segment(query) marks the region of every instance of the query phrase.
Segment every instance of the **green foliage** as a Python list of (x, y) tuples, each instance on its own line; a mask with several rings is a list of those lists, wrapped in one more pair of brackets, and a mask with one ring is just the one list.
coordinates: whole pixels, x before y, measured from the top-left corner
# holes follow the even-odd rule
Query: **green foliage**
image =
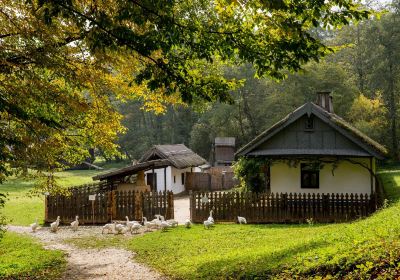
[(386, 117), (387, 113), (387, 108), (385, 108), (382, 96), (378, 95), (375, 99), (370, 99), (362, 94), (354, 100), (349, 112), (348, 112), (347, 116), (353, 125), (360, 130), (379, 142), (385, 142), (388, 136), (387, 129), (388, 125), (388, 121)]
[(240, 180), (241, 186), (246, 188), (247, 190), (255, 192), (261, 192), (265, 190), (265, 173), (267, 169), (271, 162), (269, 159), (263, 158), (250, 158), (242, 157), (233, 165), (233, 169), (236, 177)]
[(0, 279), (59, 279), (65, 267), (65, 262), (64, 255), (61, 251), (55, 250), (46, 250), (36, 241), (31, 237), (20, 235), (15, 233), (7, 232), (4, 237), (0, 242)]
[(1, 46), (0, 51), (0, 183), (4, 178), (4, 172), (24, 170), (31, 168), (43, 171), (58, 171), (67, 165), (80, 163), (88, 157), (90, 148), (98, 148), (109, 154), (117, 154), (115, 142), (118, 134), (124, 131), (120, 123), (121, 115), (114, 110), (111, 100), (131, 98), (132, 87), (120, 85), (124, 75), (121, 70), (111, 74), (109, 66), (113, 55), (113, 69), (120, 70), (121, 65), (126, 65), (111, 52), (107, 65), (97, 58), (87, 54), (81, 41), (83, 33), (77, 27), (60, 21), (50, 26), (46, 25), (40, 18), (42, 12), (37, 5), (37, 1), (5, 1), (1, 2), (0, 25)]
[(400, 247), (399, 239), (400, 233), (399, 215), (400, 203), (400, 170), (385, 170), (379, 173), (391, 201), (390, 205), (368, 218), (350, 223), (301, 225), (256, 225), (218, 224), (212, 229), (206, 230), (199, 224), (190, 229), (182, 227), (166, 232), (156, 232), (132, 239), (129, 244), (129, 248), (137, 253), (137, 258), (168, 275), (178, 278), (193, 279), (248, 278), (256, 277), (278, 279), (308, 278), (321, 279), (368, 279), (372, 278), (391, 279), (399, 273)]
[(96, 57), (108, 51), (118, 49), (128, 49), (126, 53), (139, 63), (134, 82), (140, 85), (145, 84), (151, 90), (161, 89), (167, 95), (179, 93), (183, 101), (190, 102), (197, 98), (209, 101), (231, 101), (229, 90), (234, 87), (235, 82), (212, 72), (212, 62), (219, 61), (226, 63), (254, 63), (257, 77), (266, 76), (280, 79), (285, 76), (285, 70), (298, 71), (304, 63), (312, 60), (316, 61), (330, 50), (320, 41), (309, 33), (311, 29), (321, 26), (326, 29), (342, 26), (369, 16), (369, 12), (363, 9), (352, 1), (298, 1), (291, 0), (281, 1), (281, 5), (270, 5), (268, 1), (252, 1), (242, 2), (225, 0), (211, 1), (168, 1), (164, 0), (150, 1), (109, 1), (105, 3), (97, 3), (94, 9), (92, 1), (83, 2), (74, 0), (65, 2), (55, 1), (39, 1), (38, 13), (47, 25), (55, 25), (60, 21), (65, 20), (83, 31), (83, 26), (89, 29), (82, 36), (82, 40), (89, 51)]

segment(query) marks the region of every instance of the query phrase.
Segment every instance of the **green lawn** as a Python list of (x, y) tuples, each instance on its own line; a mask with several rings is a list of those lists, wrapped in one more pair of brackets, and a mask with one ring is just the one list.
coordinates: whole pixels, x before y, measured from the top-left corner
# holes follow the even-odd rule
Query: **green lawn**
[[(7, 201), (5, 207), (2, 211), (9, 221), (9, 224), (18, 225), (29, 225), (37, 218), (42, 222), (44, 219), (44, 196), (30, 196), (29, 193), (35, 183), (33, 179), (20, 178), (16, 177), (10, 177), (7, 181), (0, 185), (0, 193), (8, 193)], [(97, 174), (109, 171), (127, 165), (123, 163), (117, 164), (109, 164), (104, 166), (104, 170), (96, 171), (98, 170), (78, 170), (59, 172), (56, 175), (60, 178), (60, 183), (64, 186), (71, 186), (80, 185), (93, 182), (92, 177)]]
[(0, 241), (0, 279), (58, 279), (65, 267), (65, 262), (64, 255), (61, 251), (51, 250), (46, 250), (36, 241), (32, 238), (27, 236), (21, 235), (15, 233), (7, 232)]
[(137, 259), (172, 277), (190, 279), (202, 279), (236, 278), (240, 277), (247, 278), (272, 276), (282, 279), (298, 276), (309, 277), (332, 275), (339, 279), (344, 274), (353, 279), (369, 278), (371, 274), (375, 275), (382, 274), (389, 279), (393, 277), (392, 273), (398, 273), (400, 269), (398, 262), (400, 258), (400, 204), (398, 200), (400, 191), (400, 170), (387, 170), (381, 172), (381, 177), (385, 184), (387, 192), (392, 201), (387, 208), (379, 211), (369, 218), (351, 223), (316, 225), (216, 225), (214, 229), (206, 230), (198, 225), (190, 229), (186, 229), (182, 227), (165, 232), (156, 232), (132, 239), (129, 243), (128, 248), (137, 253)]

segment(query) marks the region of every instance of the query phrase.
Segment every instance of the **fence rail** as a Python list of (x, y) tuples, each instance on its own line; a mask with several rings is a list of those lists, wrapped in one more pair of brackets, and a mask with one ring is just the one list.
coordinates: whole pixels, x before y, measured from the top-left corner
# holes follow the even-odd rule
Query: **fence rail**
[[(168, 219), (174, 218), (174, 212), (173, 193), (169, 191), (165, 192), (157, 192), (114, 191), (104, 191), (94, 188), (73, 188), (69, 195), (62, 195), (46, 196), (45, 209), (45, 222), (53, 222), (59, 215), (62, 223), (68, 223), (74, 220), (78, 214), (80, 223), (84, 224), (93, 223), (106, 223), (115, 220), (125, 220), (126, 215), (131, 220), (141, 220), (143, 216), (152, 220), (155, 214), (159, 214), (163, 215)], [(89, 195), (95, 195), (94, 200), (89, 200)]]
[(225, 222), (232, 222), (237, 221), (237, 216), (242, 216), (246, 218), (248, 223), (273, 223), (296, 222), (305, 222), (307, 218), (319, 222), (336, 222), (352, 220), (361, 217), (367, 216), (376, 210), (376, 198), (375, 194), (371, 195), (363, 194), (330, 194), (270, 193), (262, 193), (216, 192), (195, 192), (190, 195), (191, 218), (193, 222), (202, 222), (207, 219), (211, 210), (213, 210), (213, 216), (216, 221)]

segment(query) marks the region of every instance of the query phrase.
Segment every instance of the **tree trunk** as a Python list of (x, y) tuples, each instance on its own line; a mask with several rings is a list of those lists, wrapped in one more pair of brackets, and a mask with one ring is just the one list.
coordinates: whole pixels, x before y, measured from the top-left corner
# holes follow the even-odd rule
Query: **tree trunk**
[(248, 103), (247, 98), (245, 93), (242, 93), (243, 103), (243, 112), (249, 121), (251, 133), (251, 137), (256, 137), (258, 133), (257, 132), (256, 122), (255, 121), (253, 116), (252, 116), (250, 108)]

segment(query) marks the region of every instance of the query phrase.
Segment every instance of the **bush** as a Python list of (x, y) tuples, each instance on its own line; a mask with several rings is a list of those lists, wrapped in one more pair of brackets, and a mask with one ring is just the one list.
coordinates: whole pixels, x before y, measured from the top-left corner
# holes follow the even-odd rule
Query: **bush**
[(235, 175), (240, 181), (241, 186), (245, 188), (246, 190), (256, 192), (262, 192), (265, 188), (265, 180), (266, 180), (265, 176), (267, 168), (270, 164), (270, 160), (263, 158), (251, 158), (241, 157), (233, 166), (234, 171)]

